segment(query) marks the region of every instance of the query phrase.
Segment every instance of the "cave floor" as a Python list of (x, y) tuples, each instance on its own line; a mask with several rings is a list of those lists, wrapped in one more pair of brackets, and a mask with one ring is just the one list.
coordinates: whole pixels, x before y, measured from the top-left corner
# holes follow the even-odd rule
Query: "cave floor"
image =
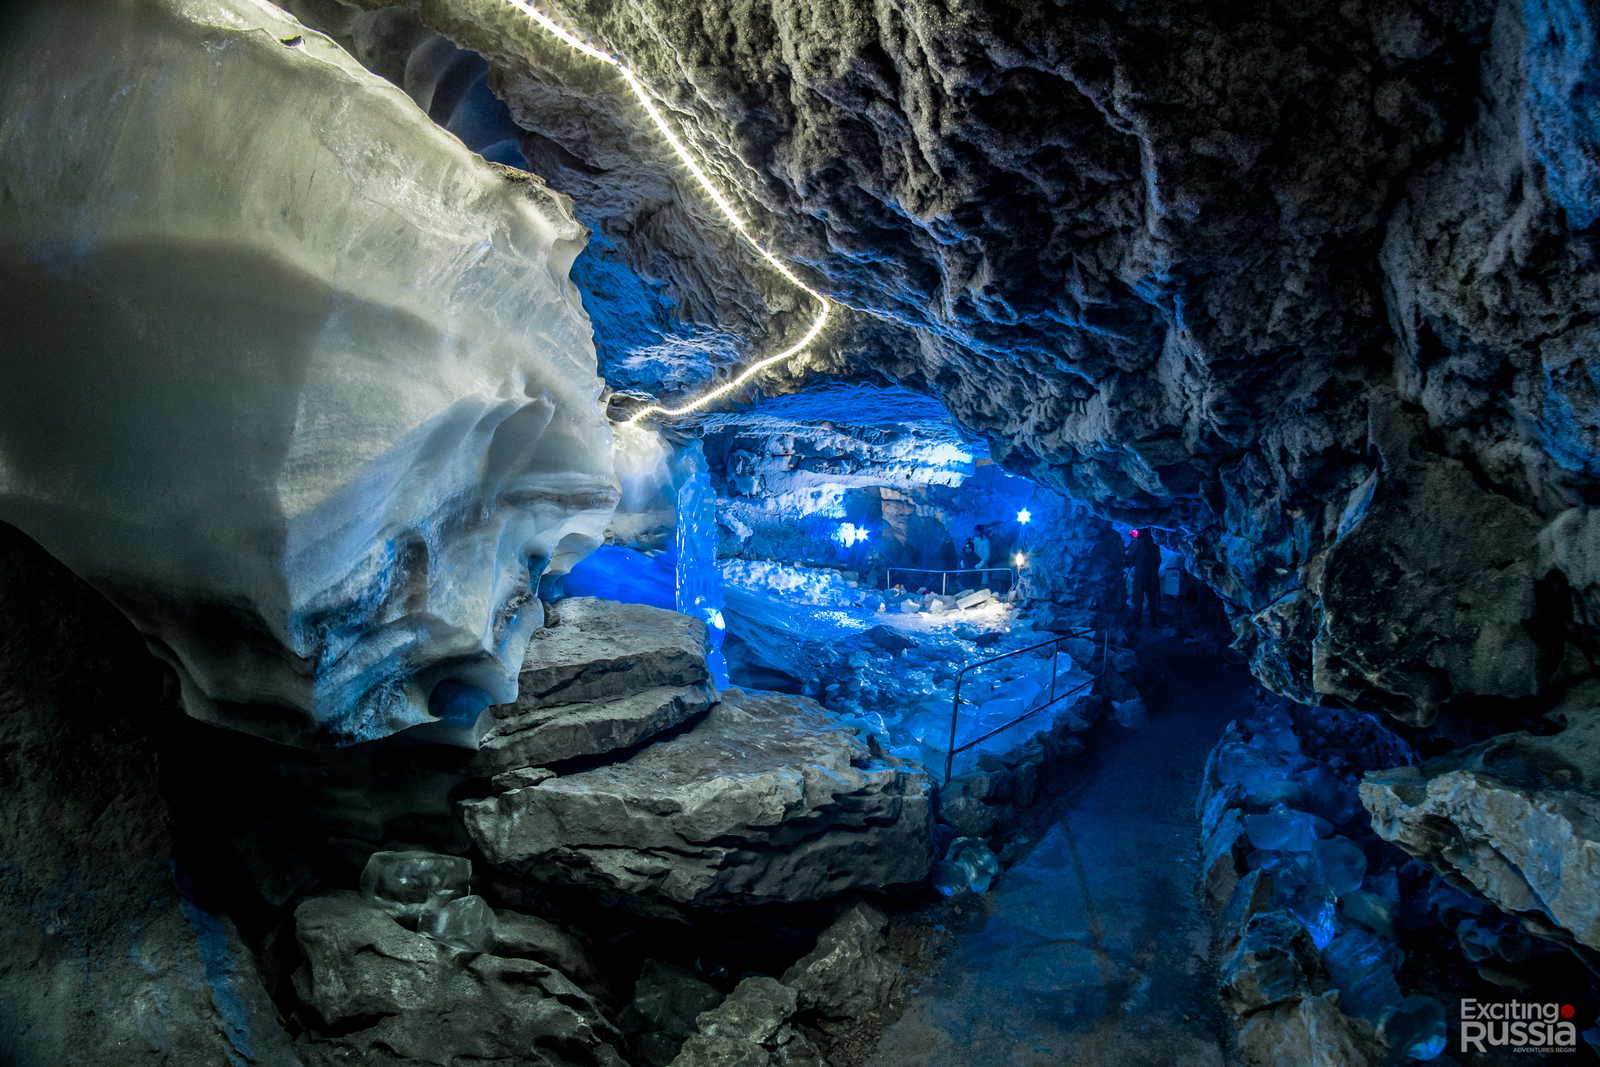
[(1066, 1065), (1189, 1067), (1224, 1063), (1220, 1017), (1207, 953), (1208, 923), (1196, 890), (1199, 832), (1193, 807), (1204, 760), (1229, 720), (1249, 710), (1253, 683), (1244, 669), (1170, 639), (1153, 639), (1142, 648), (1147, 658), (1163, 660), (1172, 672), (1171, 696), (1145, 729), (1134, 734), (1108, 723), (1100, 727), (1089, 756), (1064, 766), (1049, 801), (1036, 807), (995, 886), (982, 897), (940, 903), (928, 916), (932, 964), (912, 977), (902, 1015), (887, 1027), (866, 1067), (1060, 1067)]

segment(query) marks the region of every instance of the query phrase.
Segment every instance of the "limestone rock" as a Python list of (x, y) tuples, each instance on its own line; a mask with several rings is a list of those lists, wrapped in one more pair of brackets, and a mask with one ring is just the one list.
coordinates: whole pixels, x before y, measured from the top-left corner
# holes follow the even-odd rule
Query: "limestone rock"
[(603, 1001), (610, 999), (610, 984), (585, 944), (572, 934), (537, 916), (511, 910), (498, 910), (496, 914), (498, 926), (494, 955), (509, 959), (531, 959), (555, 969), (572, 980), (592, 996)]
[(550, 625), (534, 631), (528, 642), (518, 679), (519, 695), (515, 704), (495, 707), (495, 715), (508, 720), (535, 709), (564, 704), (600, 701), (649, 689), (680, 689), (704, 684), (710, 677), (707, 665), (708, 637), (706, 624), (697, 618), (646, 605), (621, 603), (589, 597), (574, 597), (558, 601), (549, 607)]
[(317, 1013), (326, 1030), (314, 1029), (300, 1038), (300, 1049), (314, 1065), (347, 1063), (353, 1055), (373, 1063), (447, 1065), (464, 1059), (507, 1060), (547, 1067), (624, 1067), (625, 1061), (615, 1047), (621, 1038), (585, 993), (558, 971), (536, 960), (456, 952), (407, 929), (383, 912), (367, 907), (357, 893), (337, 892), (305, 900), (295, 911), (296, 936), (306, 961), (293, 977), (297, 994)]
[(863, 744), (810, 700), (778, 694), (756, 694), (733, 689), (692, 730), (644, 748), (627, 759), (460, 805), (462, 820), (489, 860), (537, 878), (592, 887), (628, 906), (708, 906), (819, 899), (855, 888), (917, 882), (929, 872), (933, 835), (933, 785), (926, 773), (895, 760), (875, 760)]
[(654, 688), (613, 699), (532, 709), (510, 717), (498, 719), (481, 740), (475, 768), (492, 774), (629, 748), (706, 710), (714, 702), (713, 690), (704, 685), (675, 688)]
[(1223, 970), (1222, 1000), (1234, 1016), (1243, 1016), (1267, 1007), (1321, 993), (1327, 987), (1326, 974), (1310, 932), (1287, 910), (1259, 913), (1249, 920), (1237, 948)]
[(1333, 993), (1329, 993), (1279, 1005), (1271, 1010), (1258, 1012), (1245, 1023), (1239, 1034), (1240, 1051), (1244, 1062), (1252, 1067), (1378, 1067), (1386, 1062), (1386, 1049), (1369, 1022), (1342, 1014)]
[(829, 1021), (849, 1022), (881, 1010), (900, 983), (900, 967), (882, 955), (888, 918), (881, 909), (864, 901), (853, 905), (820, 934), (815, 948), (789, 968), (782, 977), (783, 984), (796, 990), (800, 1010), (818, 1013), (825, 1029)]
[(720, 1006), (700, 1016), (698, 1031), (686, 1043), (671, 1067), (824, 1067), (823, 1058), (804, 1036), (788, 1024), (797, 1007), (796, 991), (769, 977), (751, 977), (742, 981)]
[(542, 622), (534, 593), (543, 574), (561, 574), (599, 542), (616, 502), (609, 426), (601, 414), (589, 322), (566, 268), (587, 237), (565, 200), (524, 175), (488, 164), (332, 42), (271, 5), (250, 0), (53, 1), (12, 5), (0, 61), (0, 97), (10, 101), (0, 128), (0, 511), (123, 610), (179, 678), (184, 710), (206, 720), (299, 745), (377, 738), (432, 719), (435, 686), (449, 680), (473, 691), (462, 717), (511, 699), (527, 634)]
[(1568, 723), (1562, 732), (1543, 737), (1519, 732), (1499, 736), (1419, 765), (1369, 773), (1360, 786), (1362, 803), (1371, 811), (1373, 830), (1444, 872), (1465, 879), (1493, 903), (1510, 912), (1542, 912), (1583, 945), (1600, 949), (1600, 813), (1600, 711), (1595, 708), (1600, 689), (1592, 684), (1579, 688), (1557, 713)]

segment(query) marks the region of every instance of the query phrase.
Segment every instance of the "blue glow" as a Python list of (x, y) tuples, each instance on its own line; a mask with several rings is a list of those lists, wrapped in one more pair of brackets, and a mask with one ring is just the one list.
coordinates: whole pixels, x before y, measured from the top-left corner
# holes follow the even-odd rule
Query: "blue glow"
[(870, 531), (863, 527), (858, 527), (851, 523), (843, 523), (839, 527), (835, 537), (846, 547), (865, 542), (871, 536)]
[(1031, 518), (1031, 514), (1029, 510), (1025, 508), (1018, 512), (1016, 518), (1019, 523), (1024, 524), (1028, 523)]

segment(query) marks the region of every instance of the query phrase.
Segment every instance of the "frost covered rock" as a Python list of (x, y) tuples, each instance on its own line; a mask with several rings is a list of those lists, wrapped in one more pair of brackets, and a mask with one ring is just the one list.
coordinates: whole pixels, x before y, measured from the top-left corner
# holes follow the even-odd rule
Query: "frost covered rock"
[(459, 805), (462, 819), (489, 861), (540, 879), (588, 886), (633, 907), (714, 906), (820, 899), (852, 888), (920, 882), (930, 868), (933, 833), (933, 785), (926, 772), (872, 757), (867, 747), (818, 706), (804, 698), (730, 690), (692, 730), (644, 748), (625, 760)]
[[(0, 293), (0, 517), (17, 525), (118, 605), (178, 674), (186, 711), (207, 720), (293, 743), (380, 737), (443, 712), (468, 720), (487, 703), (512, 701), (527, 635), (543, 621), (534, 593), (541, 575), (561, 573), (599, 541), (617, 497), (588, 321), (566, 270), (586, 238), (565, 201), (529, 176), (489, 165), (334, 45), (269, 5), (245, 0), (128, 3), (71, 1), (31, 4), (10, 15), (0, 67)], [(429, 711), (436, 684), (455, 680), (467, 699)]]
[(1465, 878), (1495, 905), (1510, 912), (1542, 912), (1589, 948), (1600, 948), (1600, 899), (1594, 888), (1600, 881), (1600, 801), (1595, 800), (1600, 762), (1600, 688), (1591, 683), (1577, 689), (1554, 714), (1566, 718), (1566, 729), (1551, 736), (1509, 733), (1414, 766), (1370, 773), (1360, 786), (1361, 800), (1372, 814), (1373, 830), (1439, 869)]
[(365, 1062), (437, 1064), (469, 1060), (498, 1060), (547, 1067), (624, 1067), (616, 1046), (621, 1038), (586, 994), (562, 973), (536, 960), (456, 952), (402, 926), (383, 912), (366, 907), (356, 893), (338, 892), (306, 900), (295, 912), (295, 935), (306, 960), (293, 977), (296, 992), (320, 1019), (300, 1040), (299, 1049), (312, 1065), (347, 1063), (354, 1057), (379, 1057)]

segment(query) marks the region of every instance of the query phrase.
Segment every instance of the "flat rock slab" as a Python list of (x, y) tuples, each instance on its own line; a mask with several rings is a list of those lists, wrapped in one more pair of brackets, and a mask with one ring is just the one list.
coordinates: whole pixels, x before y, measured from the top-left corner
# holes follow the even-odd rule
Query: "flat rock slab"
[(845, 891), (920, 881), (931, 867), (935, 786), (926, 772), (900, 760), (873, 758), (863, 743), (814, 702), (800, 697), (731, 689), (691, 731), (642, 749), (627, 760), (459, 805), (464, 824), (492, 864), (509, 865), (536, 879), (592, 887), (630, 907), (729, 906), (826, 898)]
[(1600, 808), (1600, 708), (1600, 685), (1580, 685), (1555, 713), (1569, 723), (1563, 732), (1543, 737), (1521, 732), (1502, 735), (1415, 766), (1370, 772), (1360, 786), (1361, 802), (1371, 811), (1374, 831), (1442, 871), (1463, 876), (1497, 906), (1512, 912), (1544, 913), (1583, 945), (1600, 950)]
[(519, 676), (519, 696), (515, 704), (499, 705), (493, 710), (498, 717), (510, 718), (540, 707), (611, 699), (649, 689), (690, 687), (704, 684), (711, 677), (707, 666), (708, 630), (703, 620), (655, 607), (590, 598), (568, 598), (552, 604), (548, 616), (551, 624), (532, 633)]
[(528, 709), (512, 717), (498, 720), (481, 741), (475, 765), (480, 772), (491, 775), (518, 768), (543, 766), (576, 757), (598, 755), (633, 746), (706, 710), (715, 700), (715, 691), (706, 685), (677, 688), (654, 688), (613, 700)]

